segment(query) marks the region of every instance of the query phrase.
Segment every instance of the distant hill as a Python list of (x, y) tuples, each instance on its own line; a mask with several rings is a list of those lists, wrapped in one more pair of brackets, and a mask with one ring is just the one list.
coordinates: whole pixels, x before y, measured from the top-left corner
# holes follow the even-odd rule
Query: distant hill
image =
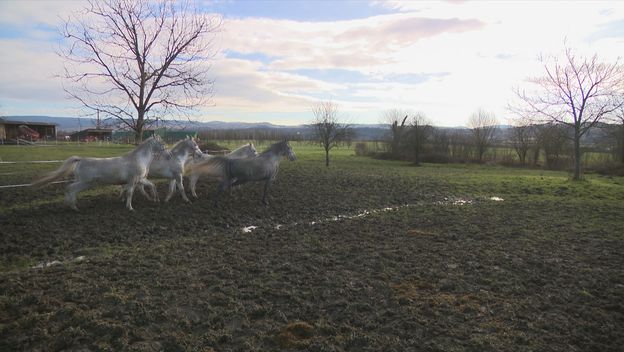
[[(158, 127), (164, 127), (172, 129), (199, 130), (240, 130), (253, 129), (257, 130), (272, 129), (279, 129), (289, 133), (300, 133), (304, 135), (310, 135), (310, 125), (298, 125), (292, 126), (278, 125), (268, 122), (259, 122), (255, 123), (239, 122), (211, 121), (205, 122), (199, 121), (177, 120), (163, 120), (158, 122)], [(57, 130), (62, 131), (70, 132), (96, 127), (96, 119), (92, 118), (61, 117), (28, 115), (30, 116), (5, 116), (6, 119), (19, 121), (32, 122), (39, 122), (54, 123), (58, 125)], [(356, 139), (381, 139), (388, 129), (388, 125), (378, 124), (353, 124), (351, 128), (355, 131)], [(115, 121), (103, 121), (103, 126), (119, 130), (121, 126)]]
[[(158, 127), (165, 127), (179, 129), (233, 129), (256, 128), (290, 128), (298, 126), (287, 126), (277, 125), (267, 122), (252, 123), (236, 122), (213, 121), (207, 122), (180, 120), (164, 120), (158, 122)], [(38, 122), (55, 123), (59, 126), (56, 129), (66, 131), (74, 131), (87, 128), (93, 128), (96, 124), (96, 119), (92, 118), (60, 117), (50, 116), (23, 115), (25, 116), (5, 116), (6, 119), (11, 120), (30, 122)], [(104, 120), (102, 124), (108, 127), (116, 129), (120, 127), (115, 121)]]

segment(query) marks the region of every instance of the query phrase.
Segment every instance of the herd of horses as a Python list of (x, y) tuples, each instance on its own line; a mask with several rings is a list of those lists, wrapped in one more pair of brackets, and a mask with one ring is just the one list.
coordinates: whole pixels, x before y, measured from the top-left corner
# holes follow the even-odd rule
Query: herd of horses
[[(263, 203), (268, 205), (267, 196), (271, 184), (276, 176), (281, 158), (286, 157), (293, 161), (297, 159), (287, 140), (273, 144), (264, 152), (258, 153), (252, 143), (246, 144), (226, 155), (220, 156), (206, 154), (201, 151), (194, 138), (188, 137), (175, 144), (171, 149), (167, 149), (165, 144), (160, 137), (156, 136), (147, 139), (125, 155), (107, 158), (89, 158), (73, 156), (65, 160), (60, 168), (33, 182), (33, 186), (42, 186), (73, 175), (74, 181), (68, 185), (65, 194), (65, 200), (74, 210), (78, 209), (76, 203), (76, 193), (100, 185), (121, 185), (120, 198), (125, 198), (126, 206), (129, 210), (133, 210), (132, 199), (136, 187), (150, 200), (159, 201), (158, 193), (154, 184), (147, 178), (164, 178), (169, 180), (169, 191), (164, 201), (168, 202), (177, 189), (185, 202), (189, 201), (184, 188), (183, 177), (188, 176), (192, 195), (197, 198), (196, 185), (200, 177), (209, 176), (220, 181), (214, 200), (215, 207), (223, 190), (249, 182), (264, 181)], [(149, 188), (151, 195), (146, 191), (145, 187)]]

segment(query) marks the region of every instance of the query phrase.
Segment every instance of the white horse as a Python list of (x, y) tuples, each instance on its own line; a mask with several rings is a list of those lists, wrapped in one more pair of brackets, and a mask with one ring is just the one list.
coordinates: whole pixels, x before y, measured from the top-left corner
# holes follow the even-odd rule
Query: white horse
[(137, 184), (150, 186), (152, 194), (157, 197), (155, 185), (146, 178), (148, 173), (149, 167), (155, 155), (166, 151), (165, 145), (159, 136), (155, 136), (147, 139), (130, 152), (122, 156), (106, 158), (85, 158), (74, 156), (65, 160), (61, 167), (40, 179), (33, 182), (32, 186), (42, 186), (72, 174), (75, 178), (73, 183), (68, 186), (65, 193), (65, 199), (74, 210), (78, 210), (76, 203), (76, 193), (101, 184), (115, 184), (124, 185), (127, 196), (126, 206), (129, 210), (133, 210), (131, 202), (134, 189)]
[(292, 161), (296, 161), (296, 155), (286, 140), (274, 144), (268, 149), (257, 156), (252, 158), (239, 158), (215, 157), (211, 159), (198, 162), (196, 168), (215, 176), (219, 177), (221, 181), (214, 200), (214, 205), (217, 205), (219, 196), (225, 189), (250, 182), (264, 181), (264, 189), (262, 201), (265, 205), (268, 205), (267, 197), (271, 183), (275, 180), (278, 170), (281, 157), (287, 157)]
[[(183, 182), (183, 177), (185, 165), (190, 158), (200, 158), (204, 155), (199, 148), (194, 138), (187, 136), (187, 138), (180, 141), (173, 146), (169, 151), (169, 155), (158, 156), (150, 163), (148, 178), (165, 178), (170, 179), (169, 188), (169, 192), (165, 198), (165, 202), (169, 201), (174, 192), (177, 187), (184, 201), (190, 202), (185, 192)], [(139, 188), (145, 197), (149, 199), (151, 198), (145, 191), (141, 184)]]
[[(200, 168), (195, 167), (199, 162), (212, 159), (215, 155), (203, 154), (201, 159), (194, 160), (188, 163), (186, 167), (186, 173), (190, 175), (189, 181), (192, 197), (198, 198), (196, 191), (196, 185), (199, 179), (199, 177), (203, 175), (215, 177), (220, 177), (221, 175), (214, 172), (210, 169)], [(257, 151), (253, 143), (248, 143), (236, 149), (225, 156), (227, 158), (233, 159), (254, 157), (258, 155)]]

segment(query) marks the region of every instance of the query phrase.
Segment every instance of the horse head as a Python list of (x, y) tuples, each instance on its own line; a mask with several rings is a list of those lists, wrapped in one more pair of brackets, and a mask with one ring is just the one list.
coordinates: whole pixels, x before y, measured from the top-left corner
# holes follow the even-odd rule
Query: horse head
[(171, 153), (167, 150), (166, 145), (159, 135), (154, 135), (156, 136), (151, 137), (146, 140), (149, 144), (152, 152), (155, 154), (159, 154), (164, 153), (168, 155), (169, 156), (171, 156)]
[(294, 152), (289, 144), (287, 140), (285, 140), (281, 142), (280, 143), (282, 155), (287, 156), (290, 161), (294, 161), (296, 160), (296, 156)]
[(254, 145), (254, 144), (250, 142), (248, 148), (248, 157), (254, 157), (258, 155), (257, 150)]
[(197, 144), (197, 143), (194, 137), (190, 137), (189, 135), (188, 140), (188, 141), (191, 146), (192, 151), (193, 155), (193, 158), (201, 158), (203, 155), (203, 153)]

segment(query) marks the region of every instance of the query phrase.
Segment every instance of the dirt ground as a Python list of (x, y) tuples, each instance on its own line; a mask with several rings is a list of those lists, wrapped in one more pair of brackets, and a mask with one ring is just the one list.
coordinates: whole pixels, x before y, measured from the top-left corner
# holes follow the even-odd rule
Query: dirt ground
[[(137, 195), (133, 213), (126, 212), (115, 191), (79, 196), (77, 213), (62, 205), (62, 184), (36, 191), (27, 188), (1, 193), (0, 249), (4, 271), (0, 272), (0, 351), (520, 351), (620, 351), (624, 343), (624, 221), (624, 206), (619, 203), (576, 199), (574, 195), (510, 188), (507, 194), (463, 191), (450, 183), (410, 170), (408, 175), (393, 169), (343, 171), (287, 164), (273, 187), (268, 208), (260, 205), (261, 185), (246, 185), (241, 191), (226, 196), (216, 210), (209, 199), (215, 183), (201, 182), (198, 186), (199, 200), (187, 205), (176, 195), (169, 204), (149, 202)], [(161, 196), (166, 192), (163, 184), (159, 185)]]

